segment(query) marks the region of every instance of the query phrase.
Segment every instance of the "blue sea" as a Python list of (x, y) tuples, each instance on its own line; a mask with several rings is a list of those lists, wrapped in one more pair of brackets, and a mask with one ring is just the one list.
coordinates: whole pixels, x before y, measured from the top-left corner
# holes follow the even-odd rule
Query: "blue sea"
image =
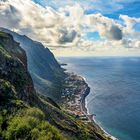
[(95, 121), (106, 131), (120, 140), (140, 140), (140, 57), (74, 57), (63, 57), (58, 59), (61, 63), (65, 63), (69, 65), (64, 67), (70, 72), (74, 72), (86, 78), (86, 80), (92, 90), (86, 99), (87, 103), (87, 107), (90, 114), (96, 114)]

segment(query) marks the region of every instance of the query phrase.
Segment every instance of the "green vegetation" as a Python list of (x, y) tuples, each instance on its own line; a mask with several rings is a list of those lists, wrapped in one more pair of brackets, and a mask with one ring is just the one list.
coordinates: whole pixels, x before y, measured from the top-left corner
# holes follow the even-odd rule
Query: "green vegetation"
[[(13, 46), (11, 51), (10, 43), (14, 44), (15, 42), (11, 42), (12, 38), (8, 35), (6, 33), (0, 32), (0, 139), (5, 140), (14, 140), (18, 139), (23, 140), (65, 140), (64, 136), (62, 136), (57, 128), (48, 123), (45, 117), (45, 114), (38, 108), (31, 107), (29, 101), (31, 101), (36, 95), (31, 94), (35, 91), (30, 87), (33, 87), (30, 76), (29, 75), (27, 71), (26, 66), (16, 57), (19, 55), (20, 57), (20, 54), (15, 54), (14, 52), (18, 49), (19, 46)], [(27, 101), (29, 97), (26, 95), (30, 95), (30, 99), (31, 100)], [(25, 60), (26, 60), (26, 56), (25, 58), (21, 58)], [(26, 89), (30, 86), (29, 90)], [(4, 44), (5, 41), (8, 44)], [(21, 54), (23, 57), (24, 55)]]
[(7, 33), (3, 32), (0, 31), (0, 37), (8, 37)]
[[(50, 98), (44, 98), (43, 96), (39, 96), (34, 89), (34, 86), (31, 79), (30, 75), (27, 70), (26, 56), (24, 52), (13, 39), (11, 36), (5, 33), (4, 34), (0, 32), (0, 140), (67, 140), (65, 139), (72, 140), (105, 140), (104, 136), (102, 136), (101, 131), (98, 130), (94, 125), (90, 125), (76, 119), (75, 116), (71, 115), (57, 104)], [(60, 89), (58, 90), (51, 90), (55, 93), (51, 96), (58, 96)], [(46, 84), (44, 81), (42, 83)], [(57, 88), (53, 86), (53, 88)], [(50, 92), (47, 93), (50, 94)]]
[(0, 128), (1, 132), (0, 133), (2, 135), (2, 139), (9, 140), (13, 140), (17, 139), (24, 140), (65, 140), (65, 139), (56, 128), (51, 125), (47, 122), (45, 121), (45, 117), (44, 113), (40, 110), (36, 108), (27, 108), (29, 109), (24, 109), (14, 116), (8, 119), (7, 122), (7, 126), (5, 130), (2, 130), (3, 129), (2, 126), (4, 122), (4, 120), (3, 116), (0, 116)]
[(16, 92), (14, 87), (7, 81), (1, 79), (0, 82), (0, 105), (4, 105), (8, 104), (8, 105), (12, 103), (15, 98), (16, 100)]
[(2, 45), (0, 43), (0, 56), (1, 54), (7, 57), (11, 57), (8, 52), (4, 49)]
[(24, 140), (65, 140), (65, 138), (60, 134), (59, 130), (50, 124), (45, 120), (45, 116), (43, 112), (40, 109), (32, 107), (32, 108), (28, 106), (22, 101), (17, 98), (17, 94), (14, 87), (9, 82), (4, 80), (0, 80), (0, 139), (7, 140), (13, 140), (17, 139)]

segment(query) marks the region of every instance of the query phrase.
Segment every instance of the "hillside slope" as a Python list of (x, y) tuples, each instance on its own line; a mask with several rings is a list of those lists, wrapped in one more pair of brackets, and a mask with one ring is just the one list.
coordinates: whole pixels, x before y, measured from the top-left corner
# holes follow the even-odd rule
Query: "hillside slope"
[(15, 139), (28, 140), (32, 139), (37, 140), (61, 140), (65, 139), (72, 140), (104, 140), (106, 139), (102, 132), (95, 127), (91, 124), (85, 124), (81, 121), (76, 119), (74, 116), (70, 116), (67, 112), (63, 110), (57, 105), (48, 99), (42, 98), (39, 97), (34, 88), (32, 80), (27, 68), (27, 60), (25, 52), (22, 48), (19, 47), (19, 43), (15, 42), (12, 36), (4, 32), (0, 32), (0, 139), (9, 140)]
[(26, 36), (23, 36), (9, 30), (2, 28), (0, 28), (0, 30), (11, 34), (17, 42), (19, 42), (21, 47), (24, 49), (27, 55), (28, 64), (28, 68), (33, 80), (35, 87), (36, 91), (41, 94), (46, 95), (56, 101), (58, 101), (61, 95), (60, 94), (61, 83), (63, 79), (65, 76), (63, 69), (60, 66), (53, 55), (48, 48), (44, 48), (44, 46), (40, 43), (32, 40)]
[(45, 105), (41, 101), (37, 95), (35, 90), (34, 89), (33, 83), (29, 73), (28, 74), (27, 65), (27, 61), (25, 51), (19, 47), (19, 43), (15, 42), (12, 37), (12, 36), (6, 33), (2, 32), (0, 32), (0, 139), (5, 140), (12, 140), (16, 139), (27, 140), (33, 139), (35, 140), (40, 139), (48, 140), (48, 139), (52, 140), (55, 139), (62, 140), (66, 139), (65, 137), (61, 135), (58, 129), (51, 125), (46, 121), (46, 117), (44, 113), (39, 109), (39, 105)]

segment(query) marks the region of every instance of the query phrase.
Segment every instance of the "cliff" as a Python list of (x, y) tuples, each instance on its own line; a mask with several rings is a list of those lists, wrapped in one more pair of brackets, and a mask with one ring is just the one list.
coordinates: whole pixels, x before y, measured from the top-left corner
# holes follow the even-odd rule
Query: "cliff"
[(0, 139), (9, 140), (19, 139), (24, 140), (31, 140), (29, 139), (38, 140), (66, 140), (64, 139), (73, 140), (103, 140), (107, 139), (102, 133), (102, 132), (95, 127), (92, 123), (85, 124), (81, 120), (77, 120), (74, 116), (69, 114), (49, 98), (41, 97), (37, 95), (39, 94), (35, 91), (32, 79), (28, 71), (27, 64), (27, 59), (25, 51), (20, 47), (18, 43), (14, 41), (11, 35), (4, 32), (0, 32)]
[(9, 82), (13, 85), (14, 85), (15, 89), (19, 94), (18, 95), (19, 98), (28, 102), (32, 101), (34, 97), (35, 93), (32, 80), (28, 72), (27, 67), (27, 63), (26, 54), (23, 49), (19, 47), (19, 43), (13, 41), (13, 37), (8, 34), (1, 32), (0, 33), (0, 79), (3, 79)]
[(28, 65), (28, 69), (32, 77), (35, 87), (36, 91), (41, 94), (46, 95), (56, 101), (59, 101), (59, 99), (61, 96), (60, 92), (61, 84), (65, 75), (64, 71), (60, 66), (54, 56), (50, 51), (49, 49), (44, 47), (41, 43), (34, 41), (26, 36), (24, 34), (23, 36), (9, 30), (2, 28), (0, 28), (0, 30), (11, 34), (14, 38), (16, 41), (20, 43), (20, 47), (25, 50), (25, 51), (27, 55)]

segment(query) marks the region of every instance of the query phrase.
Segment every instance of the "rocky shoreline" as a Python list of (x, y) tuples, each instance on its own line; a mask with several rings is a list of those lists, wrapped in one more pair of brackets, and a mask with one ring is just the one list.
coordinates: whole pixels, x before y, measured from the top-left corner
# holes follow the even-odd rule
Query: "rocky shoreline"
[(117, 140), (117, 139), (109, 134), (105, 131), (97, 124), (93, 118), (93, 116), (97, 116), (94, 114), (89, 114), (87, 109), (86, 106), (86, 102), (85, 100), (87, 96), (88, 96), (90, 92), (90, 88), (83, 77), (77, 75), (73, 73), (67, 73), (68, 76), (67, 77), (64, 82), (62, 92), (62, 105), (70, 114), (75, 115), (76, 118), (83, 121), (84, 123), (88, 123), (92, 122), (97, 129), (110, 140)]

